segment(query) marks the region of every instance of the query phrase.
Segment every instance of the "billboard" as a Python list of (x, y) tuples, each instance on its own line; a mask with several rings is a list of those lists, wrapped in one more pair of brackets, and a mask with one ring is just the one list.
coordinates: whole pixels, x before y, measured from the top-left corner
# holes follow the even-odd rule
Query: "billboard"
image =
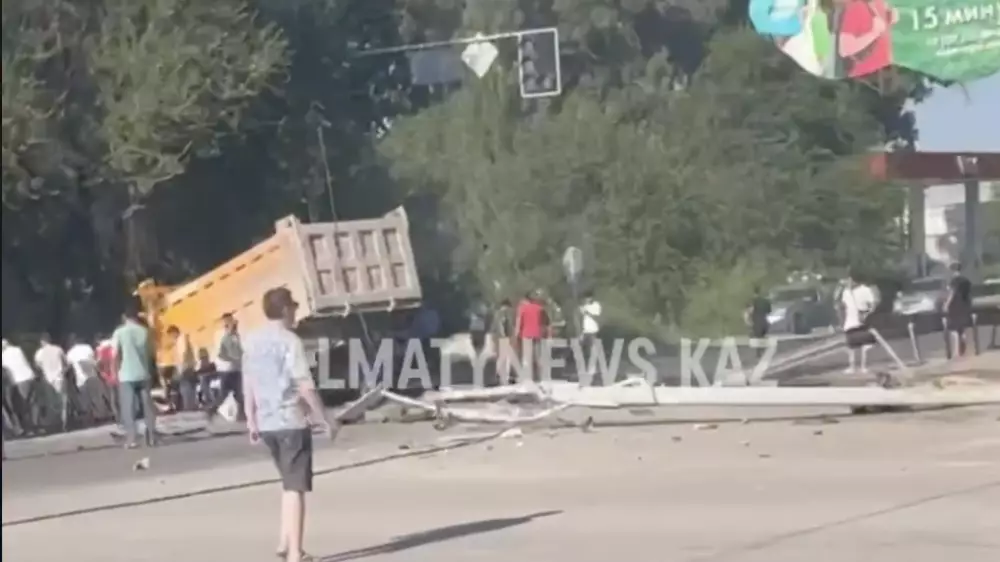
[(750, 0), (749, 11), (750, 20), (758, 32), (771, 38), (779, 48), (807, 71), (815, 75), (831, 79), (864, 77), (892, 65), (903, 67), (946, 81), (970, 81), (1000, 72), (1000, 0)]

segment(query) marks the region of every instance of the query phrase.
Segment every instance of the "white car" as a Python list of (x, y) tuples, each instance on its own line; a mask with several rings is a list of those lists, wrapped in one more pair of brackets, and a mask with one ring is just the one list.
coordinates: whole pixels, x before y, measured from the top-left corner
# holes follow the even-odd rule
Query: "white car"
[(972, 301), (973, 307), (977, 309), (982, 308), (1000, 307), (1000, 278), (990, 278), (985, 280), (980, 284), (973, 286)]
[(932, 314), (941, 312), (947, 293), (947, 278), (931, 277), (916, 280), (912, 282), (897, 295), (893, 305), (894, 314), (905, 316), (921, 314)]

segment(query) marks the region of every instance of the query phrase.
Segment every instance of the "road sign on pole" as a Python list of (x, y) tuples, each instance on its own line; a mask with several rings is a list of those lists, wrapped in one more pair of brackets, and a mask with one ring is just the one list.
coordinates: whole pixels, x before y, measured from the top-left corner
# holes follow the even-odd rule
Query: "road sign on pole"
[[(479, 78), (483, 78), (489, 70), (496, 59), (499, 53), (498, 49), (489, 41), (485, 40), (469, 44), (462, 52), (461, 57), (463, 61)], [(476, 38), (483, 37), (483, 34), (477, 34)]]
[(570, 283), (575, 285), (578, 282), (583, 270), (583, 252), (577, 247), (571, 246), (566, 249), (563, 256), (562, 262), (567, 279)]

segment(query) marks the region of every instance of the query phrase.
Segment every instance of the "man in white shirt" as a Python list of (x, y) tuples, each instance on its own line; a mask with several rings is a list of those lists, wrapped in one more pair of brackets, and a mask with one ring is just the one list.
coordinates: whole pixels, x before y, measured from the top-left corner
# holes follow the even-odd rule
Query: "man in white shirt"
[(846, 373), (854, 373), (856, 366), (856, 356), (859, 349), (861, 358), (860, 366), (862, 372), (867, 372), (867, 353), (875, 342), (875, 338), (871, 333), (866, 324), (867, 317), (874, 309), (877, 304), (877, 296), (870, 286), (859, 283), (852, 274), (848, 280), (841, 295), (841, 301), (844, 323), (843, 327), (848, 348), (849, 364)]
[(94, 349), (91, 345), (71, 334), (68, 338), (68, 349), (66, 356), (75, 376), (78, 404), (80, 410), (87, 415), (90, 423), (104, 421), (113, 417), (107, 406), (105, 386), (99, 375), (97, 357)]
[(600, 319), (602, 312), (601, 304), (588, 292), (584, 297), (581, 305), (579, 309), (581, 317), (581, 344), (586, 354), (585, 359), (587, 363), (588, 374), (595, 374), (592, 372), (596, 367), (596, 361), (593, 357), (598, 339), (600, 328)]
[(37, 430), (39, 418), (39, 410), (37, 404), (38, 391), (35, 373), (21, 348), (3, 338), (2, 343), (2, 364), (4, 372), (8, 376), (13, 387), (10, 399), (11, 404), (22, 430), (29, 434)]
[(51, 337), (47, 334), (43, 334), (40, 338), (40, 346), (34, 357), (35, 364), (52, 390), (47, 401), (59, 414), (59, 419), (62, 429), (66, 429), (68, 420), (69, 408), (66, 392), (66, 376), (69, 366), (63, 349), (53, 343)]
[(7, 339), (2, 339), (2, 365), (10, 374), (12, 381), (19, 387), (34, 380), (35, 374), (22, 349), (19, 347), (10, 343)]
[(69, 338), (69, 347), (66, 354), (66, 358), (73, 370), (75, 377), (78, 389), (83, 389), (88, 380), (98, 376), (96, 354), (94, 348), (87, 343), (78, 339), (71, 335)]

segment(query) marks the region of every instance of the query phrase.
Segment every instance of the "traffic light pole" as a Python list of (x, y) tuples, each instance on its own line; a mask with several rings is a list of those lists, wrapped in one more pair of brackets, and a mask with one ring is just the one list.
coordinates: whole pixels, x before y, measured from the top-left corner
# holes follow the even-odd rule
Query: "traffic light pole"
[[(493, 40), (518, 39), (518, 60), (519, 84), (522, 98), (527, 99), (557, 96), (562, 93), (562, 84), (558, 29), (554, 27), (546, 27), (506, 32), (440, 41), (409, 44), (392, 47), (356, 51), (353, 58), (368, 57), (425, 51), (467, 45), (467, 51), (477, 45), (492, 45)], [(492, 62), (492, 57), (481, 70), (473, 69), (481, 78)], [(463, 61), (472, 68), (475, 63), (464, 59), (463, 53)]]
[(431, 42), (409, 44), (392, 47), (358, 51), (353, 56), (357, 58), (393, 54), (451, 46), (466, 45), (483, 42), (515, 38), (519, 39), (524, 36), (535, 35), (545, 33), (554, 33), (558, 39), (558, 29), (554, 27), (549, 27), (498, 33), (493, 34)]

